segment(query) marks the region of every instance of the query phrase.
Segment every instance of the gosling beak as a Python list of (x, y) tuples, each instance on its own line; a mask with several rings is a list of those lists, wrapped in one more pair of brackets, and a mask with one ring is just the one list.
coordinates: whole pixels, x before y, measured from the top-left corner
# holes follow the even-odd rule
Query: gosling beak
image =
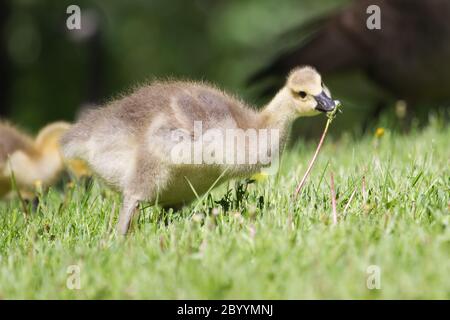
[(315, 96), (315, 99), (317, 103), (316, 110), (323, 112), (330, 112), (334, 110), (336, 106), (335, 102), (329, 97), (327, 95), (323, 90), (319, 95)]

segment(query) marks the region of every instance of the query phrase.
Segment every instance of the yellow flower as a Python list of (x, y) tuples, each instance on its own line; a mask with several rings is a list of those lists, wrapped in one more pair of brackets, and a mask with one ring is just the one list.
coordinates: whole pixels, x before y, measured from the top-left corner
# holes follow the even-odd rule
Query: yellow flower
[(35, 180), (34, 183), (34, 185), (37, 190), (41, 190), (42, 188), (42, 181), (40, 180)]
[(385, 129), (381, 127), (377, 128), (375, 132), (375, 136), (376, 138), (380, 138), (384, 135), (385, 131)]
[(258, 181), (256, 182), (261, 182), (267, 180), (268, 178), (268, 173), (266, 172), (260, 172), (255, 174), (250, 178), (253, 180)]

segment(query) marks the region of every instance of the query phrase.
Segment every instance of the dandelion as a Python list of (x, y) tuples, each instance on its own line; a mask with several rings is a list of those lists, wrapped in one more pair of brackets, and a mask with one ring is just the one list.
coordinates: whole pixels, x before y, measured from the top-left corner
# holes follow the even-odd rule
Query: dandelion
[(220, 212), (219, 208), (215, 207), (217, 208), (213, 208), (212, 212), (213, 216), (217, 216), (221, 213)]
[(384, 135), (385, 131), (386, 130), (382, 127), (380, 127), (376, 129), (375, 133), (375, 137), (379, 139), (380, 138)]
[(263, 182), (267, 180), (269, 175), (268, 174), (268, 173), (263, 171), (258, 173), (257, 173), (252, 176), (251, 179), (257, 182)]
[(204, 215), (200, 213), (197, 213), (193, 215), (192, 218), (193, 221), (199, 223), (203, 221)]
[(43, 184), (41, 180), (35, 180), (34, 183), (35, 190), (40, 193), (41, 193), (43, 188)]

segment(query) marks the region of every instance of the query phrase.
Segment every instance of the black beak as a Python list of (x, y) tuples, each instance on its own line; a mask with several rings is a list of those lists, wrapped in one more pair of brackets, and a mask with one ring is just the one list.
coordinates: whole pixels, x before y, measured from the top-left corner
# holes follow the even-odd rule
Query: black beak
[(327, 95), (323, 90), (319, 95), (315, 96), (315, 99), (317, 103), (316, 110), (323, 112), (330, 112), (334, 110), (336, 106), (335, 102), (329, 97)]

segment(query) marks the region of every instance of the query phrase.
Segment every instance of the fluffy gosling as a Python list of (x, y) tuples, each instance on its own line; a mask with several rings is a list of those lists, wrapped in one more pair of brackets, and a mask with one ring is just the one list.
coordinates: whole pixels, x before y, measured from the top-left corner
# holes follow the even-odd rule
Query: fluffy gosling
[(4, 197), (10, 194), (12, 190), (12, 173), (22, 196), (27, 198), (31, 196), (36, 185), (45, 187), (51, 185), (56, 181), (63, 169), (64, 165), (60, 150), (59, 140), (64, 133), (70, 128), (70, 124), (63, 122), (58, 122), (50, 124), (43, 128), (34, 139), (6, 122), (0, 122), (0, 198)]
[[(232, 178), (247, 177), (260, 171), (264, 164), (260, 163), (223, 164), (219, 163), (193, 163), (177, 161), (173, 156), (173, 149), (180, 146), (174, 139), (173, 133), (181, 130), (196, 141), (195, 122), (201, 122), (202, 130), (215, 129), (222, 133), (227, 130), (270, 129), (280, 130), (278, 148), (271, 152), (278, 152), (283, 149), (290, 124), (299, 116), (310, 116), (334, 110), (335, 105), (328, 90), (323, 84), (317, 70), (307, 66), (292, 70), (285, 85), (261, 112), (249, 107), (241, 101), (211, 86), (202, 83), (170, 81), (166, 82), (157, 82), (141, 87), (132, 93), (101, 108), (87, 112), (62, 138), (63, 153), (68, 158), (78, 158), (86, 161), (94, 172), (112, 186), (123, 194), (123, 203), (120, 213), (118, 225), (118, 232), (123, 235), (127, 233), (133, 215), (140, 201), (147, 201), (160, 204), (165, 207), (178, 207), (191, 201), (197, 196), (205, 193), (213, 186)], [(249, 153), (248, 144), (235, 148), (236, 154)], [(221, 149), (217, 141), (213, 141), (204, 149)], [(181, 147), (191, 150), (191, 141), (181, 143)], [(268, 143), (262, 137), (260, 143)]]

